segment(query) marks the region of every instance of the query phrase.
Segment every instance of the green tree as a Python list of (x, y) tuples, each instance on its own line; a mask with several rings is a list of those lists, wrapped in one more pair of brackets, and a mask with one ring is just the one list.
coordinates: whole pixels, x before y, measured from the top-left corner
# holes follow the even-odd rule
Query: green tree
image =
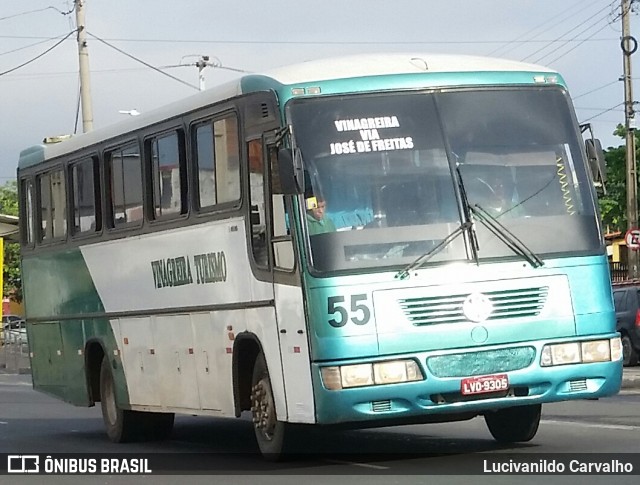
[[(605, 152), (606, 167), (607, 173), (606, 194), (600, 194), (599, 200), (599, 204), (604, 226), (610, 231), (618, 231), (625, 232), (627, 228), (626, 199), (626, 146), (623, 144), (617, 147), (609, 147)], [(624, 139), (624, 127), (619, 124), (614, 133)], [(640, 147), (640, 133), (635, 131), (636, 147)], [(637, 151), (636, 159), (640, 158)]]
[[(22, 289), (20, 269), (20, 249), (18, 243), (10, 242), (4, 240), (4, 247), (3, 287), (3, 294), (10, 297), (19, 302), (22, 300)], [(18, 216), (18, 202), (17, 185), (15, 181), (11, 181), (0, 187), (0, 214)]]

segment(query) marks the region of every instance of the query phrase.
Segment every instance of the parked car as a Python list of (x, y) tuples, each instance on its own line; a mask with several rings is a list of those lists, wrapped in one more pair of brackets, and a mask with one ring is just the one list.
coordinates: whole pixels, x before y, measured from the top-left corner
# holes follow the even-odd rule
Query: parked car
[(5, 328), (9, 323), (18, 322), (23, 319), (22, 318), (22, 317), (18, 315), (2, 315), (2, 326), (0, 326), (0, 345), (4, 345), (4, 336)]
[(27, 337), (26, 322), (21, 319), (13, 320), (7, 323), (2, 323), (2, 330), (0, 333), (0, 345), (11, 344), (27, 344)]
[(23, 319), (22, 317), (17, 315), (8, 314), (2, 316), (2, 325), (4, 329), (5, 324), (10, 323), (17, 321), (19, 321)]
[(628, 286), (614, 286), (613, 291), (614, 301), (616, 316), (616, 330), (621, 333), (623, 352), (623, 362), (624, 366), (632, 366), (637, 365), (640, 352), (640, 286), (636, 285), (630, 285)]

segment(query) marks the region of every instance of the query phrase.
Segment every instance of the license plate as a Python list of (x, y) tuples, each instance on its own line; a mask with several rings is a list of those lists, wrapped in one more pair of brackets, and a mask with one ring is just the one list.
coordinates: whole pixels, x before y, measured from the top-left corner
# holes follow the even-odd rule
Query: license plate
[(507, 390), (509, 386), (508, 378), (506, 374), (501, 374), (497, 375), (493, 375), (465, 378), (461, 380), (461, 395), (470, 395), (497, 392)]

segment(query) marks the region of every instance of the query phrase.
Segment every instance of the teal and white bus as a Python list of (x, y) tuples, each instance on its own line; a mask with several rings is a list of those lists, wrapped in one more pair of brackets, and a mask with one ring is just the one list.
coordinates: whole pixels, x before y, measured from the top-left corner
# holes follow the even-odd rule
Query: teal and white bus
[(166, 436), (172, 429), (175, 413), (236, 417), (251, 411), (260, 451), (272, 458), (286, 452), (295, 431), (304, 425), (371, 427), (400, 424), (457, 421), (483, 416), (494, 439), (505, 442), (530, 441), (538, 429), (542, 403), (609, 396), (618, 392), (622, 375), (620, 336), (616, 333), (610, 279), (597, 206), (592, 168), (563, 78), (547, 68), (497, 59), (439, 55), (380, 54), (320, 60), (247, 76), (145, 115), (63, 141), (35, 146), (22, 152), (18, 167), (22, 241), (22, 270), (34, 388), (79, 406), (101, 405), (108, 436), (116, 442)]

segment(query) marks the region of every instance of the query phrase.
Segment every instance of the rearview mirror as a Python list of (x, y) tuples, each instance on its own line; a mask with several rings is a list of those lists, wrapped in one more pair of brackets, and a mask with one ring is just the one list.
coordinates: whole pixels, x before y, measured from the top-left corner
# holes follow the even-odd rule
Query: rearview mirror
[(606, 181), (606, 169), (604, 153), (600, 141), (594, 138), (589, 138), (585, 140), (586, 152), (590, 169), (595, 182), (601, 182), (603, 187)]
[(297, 182), (296, 174), (296, 170), (294, 166), (294, 159), (292, 151), (290, 148), (281, 148), (278, 152), (278, 165), (280, 182), (280, 186), (283, 194), (288, 195), (296, 195), (302, 192), (302, 189)]

